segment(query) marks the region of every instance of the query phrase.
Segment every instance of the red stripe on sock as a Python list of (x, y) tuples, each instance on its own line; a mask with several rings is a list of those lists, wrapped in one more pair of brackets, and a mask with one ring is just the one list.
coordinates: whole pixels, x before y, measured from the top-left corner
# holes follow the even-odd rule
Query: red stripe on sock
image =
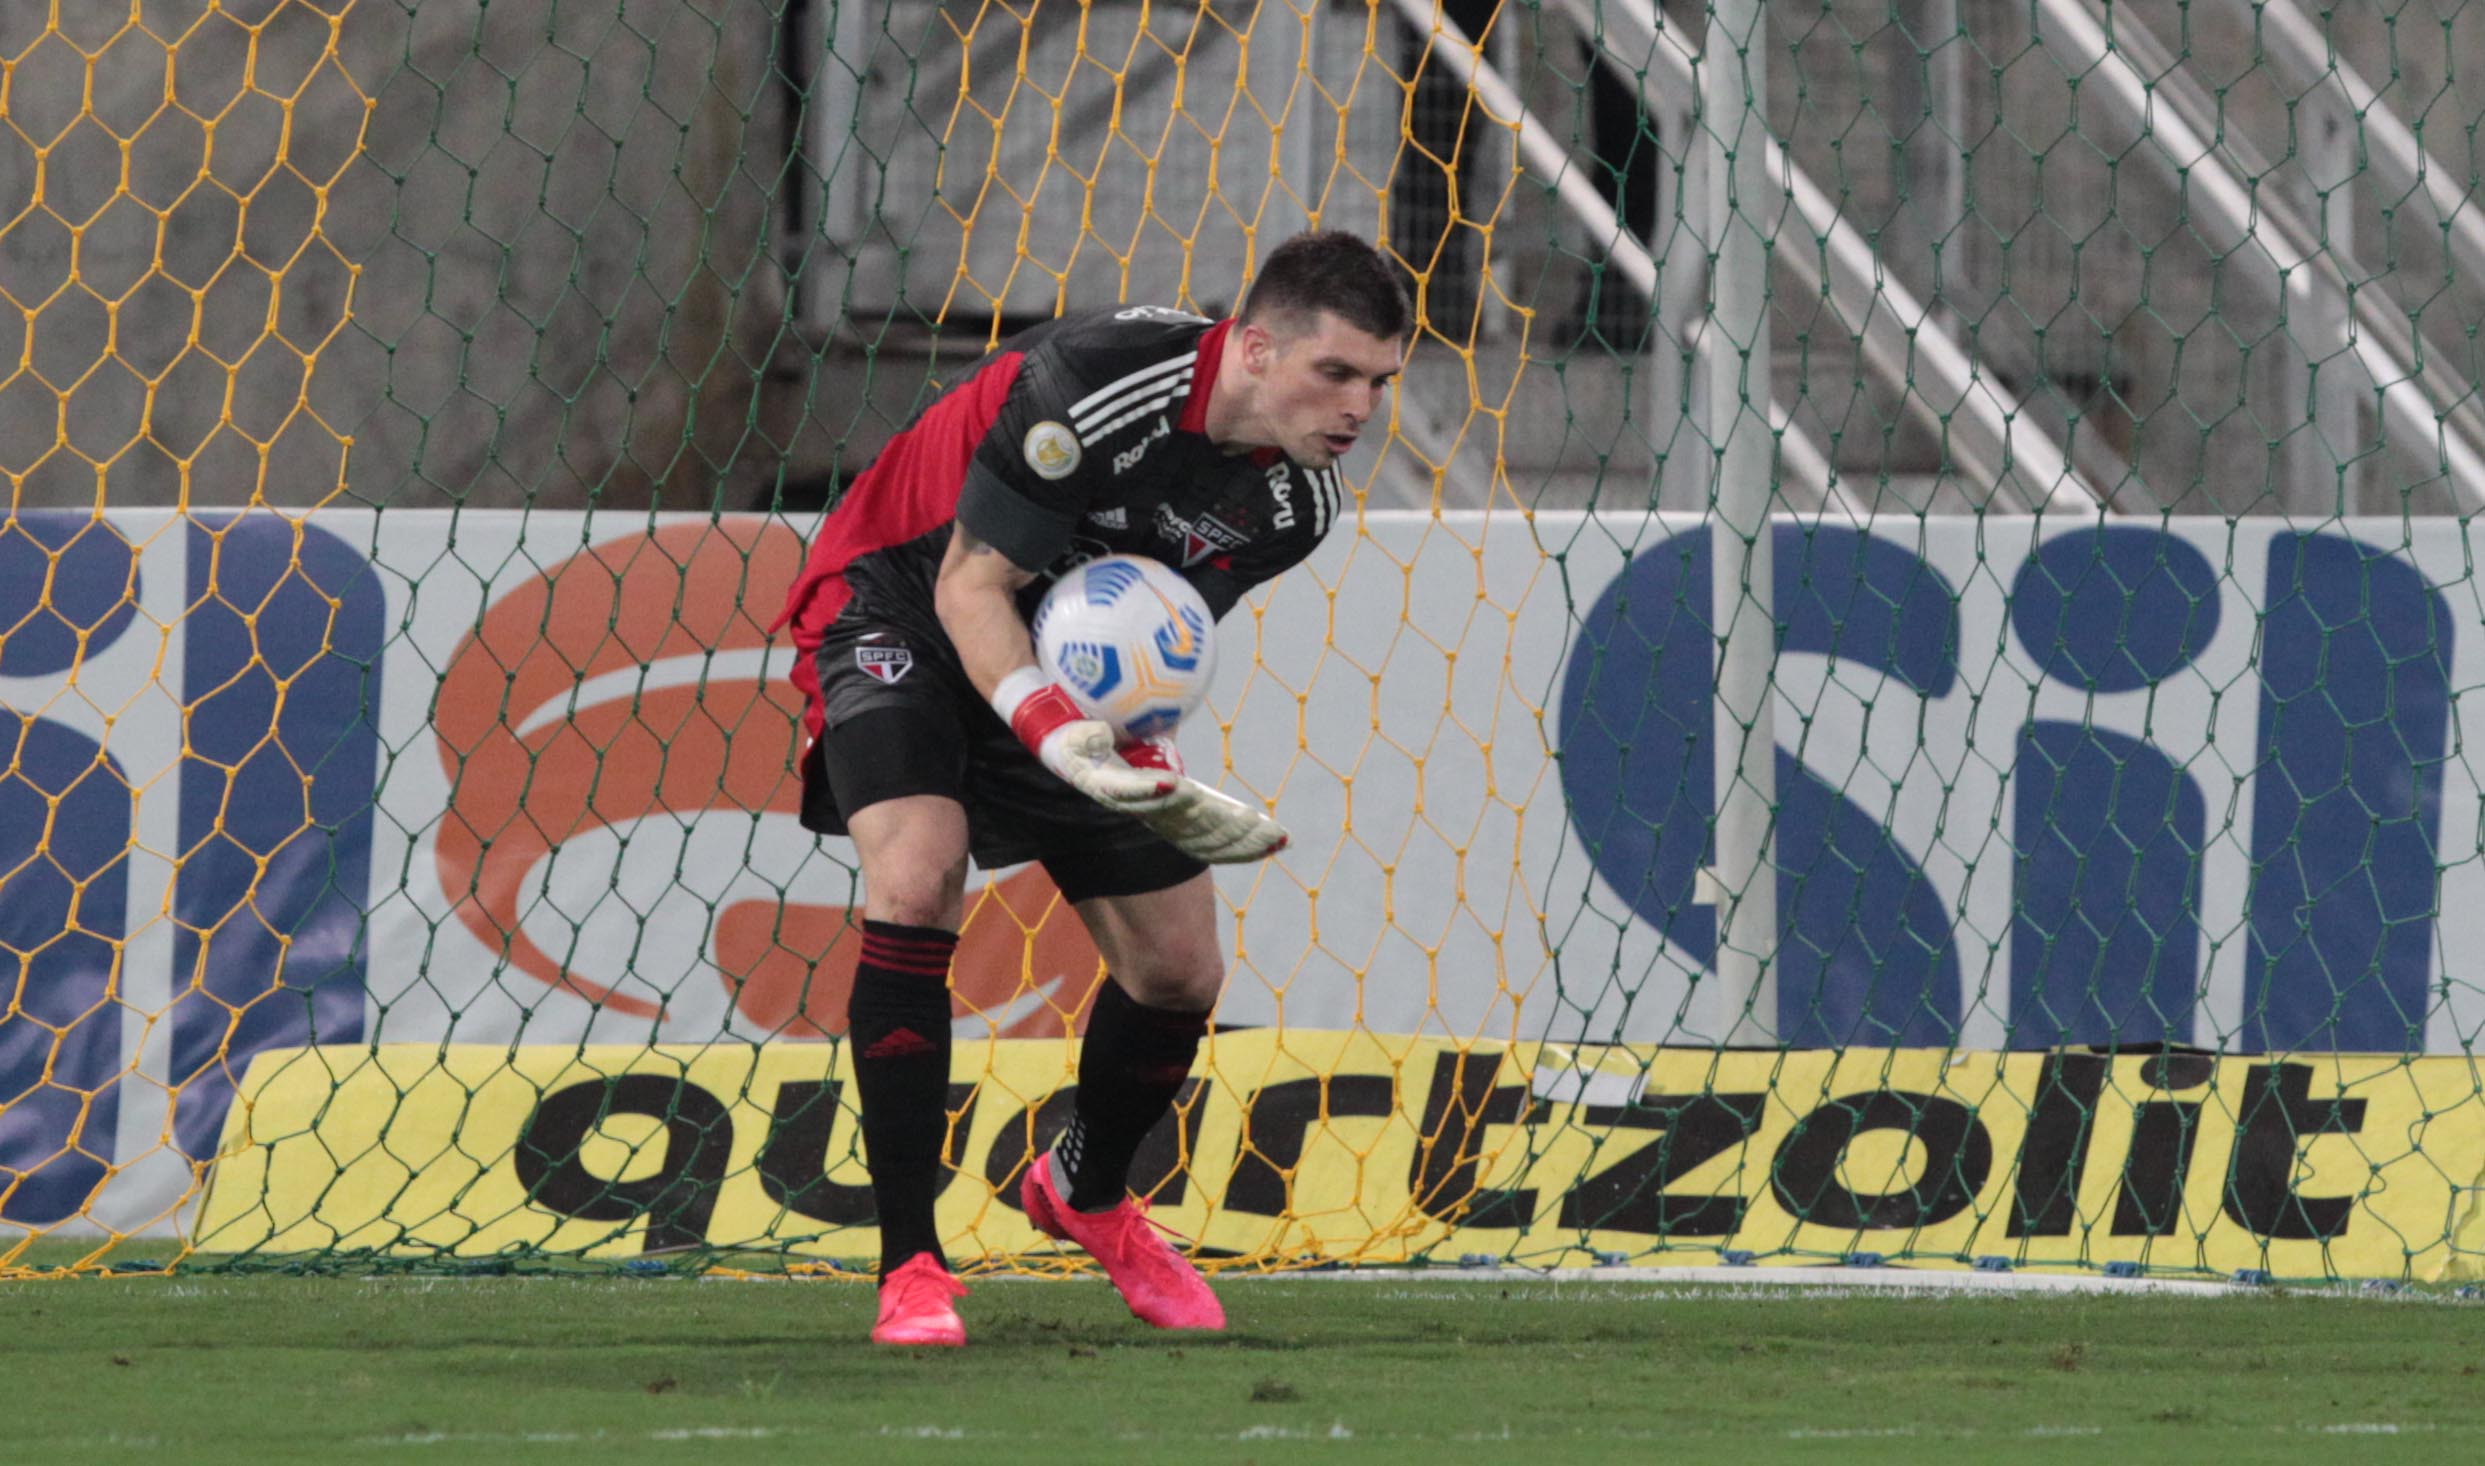
[(910, 954), (945, 955), (954, 949), (956, 943), (908, 943), (874, 935), (865, 937), (866, 949), (897, 952)]
[(937, 960), (920, 959), (873, 952), (867, 948), (862, 955), (861, 962), (876, 967), (912, 975), (939, 978), (947, 977), (950, 964), (945, 958)]

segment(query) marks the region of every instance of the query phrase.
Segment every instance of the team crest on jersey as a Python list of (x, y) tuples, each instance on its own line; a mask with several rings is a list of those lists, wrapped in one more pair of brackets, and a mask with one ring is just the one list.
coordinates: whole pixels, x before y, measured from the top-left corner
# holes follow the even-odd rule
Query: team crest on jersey
[(1161, 538), (1179, 543), (1178, 564), (1189, 567), (1218, 553), (1236, 549), (1245, 542), (1246, 536), (1210, 515), (1204, 514), (1187, 519), (1177, 514), (1170, 507), (1159, 505), (1154, 527)]
[(1048, 480), (1060, 480), (1074, 473), (1080, 465), (1081, 453), (1078, 439), (1071, 429), (1063, 423), (1047, 420), (1036, 424), (1026, 433), (1022, 446), (1024, 460), (1038, 476)]
[(893, 684), (901, 680), (912, 668), (913, 657), (910, 649), (903, 646), (859, 645), (855, 652), (857, 666), (863, 672), (886, 684)]

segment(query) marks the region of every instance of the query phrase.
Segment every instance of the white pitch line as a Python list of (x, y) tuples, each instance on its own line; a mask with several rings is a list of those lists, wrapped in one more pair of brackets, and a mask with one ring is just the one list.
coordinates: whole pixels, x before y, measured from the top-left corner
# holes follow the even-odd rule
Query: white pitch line
[(1355, 1433), (1342, 1422), (1336, 1422), (1325, 1430), (1267, 1425), (1249, 1427), (1237, 1433), (1233, 1439), (1245, 1441), (1266, 1440), (1353, 1439)]
[(1272, 1281), (1377, 1281), (1449, 1284), (1523, 1282), (1691, 1285), (1773, 1289), (1787, 1295), (1825, 1289), (1865, 1292), (1966, 1293), (2152, 1293), (2216, 1297), (2259, 1290), (2225, 1281), (2112, 1277), (2096, 1274), (1913, 1270), (1901, 1267), (1620, 1267), (1534, 1269), (1502, 1266), (1452, 1269), (1352, 1269), (1261, 1275)]
[(392, 1436), (364, 1438), (359, 1444), (378, 1446), (409, 1446), (468, 1445), (523, 1446), (610, 1443), (638, 1440), (670, 1442), (768, 1439), (783, 1433), (774, 1427), (707, 1426), (657, 1429), (638, 1433), (615, 1432), (599, 1429), (590, 1431), (474, 1432), (424, 1431)]

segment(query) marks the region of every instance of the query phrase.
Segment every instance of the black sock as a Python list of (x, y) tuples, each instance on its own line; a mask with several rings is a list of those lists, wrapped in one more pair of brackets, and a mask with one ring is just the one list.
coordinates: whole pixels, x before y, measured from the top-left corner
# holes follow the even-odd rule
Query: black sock
[(917, 1254), (928, 1253), (947, 1266), (933, 1217), (948, 1123), (946, 1105), (952, 1044), (948, 967), (959, 937), (951, 931), (867, 920), (849, 1005), (848, 1033), (862, 1129), (882, 1244), (882, 1276)]
[(1079, 1059), (1077, 1096), (1070, 1124), (1055, 1148), (1056, 1183), (1074, 1208), (1085, 1211), (1109, 1210), (1124, 1198), (1132, 1159), (1149, 1131), (1164, 1117), (1192, 1068), (1209, 1014), (1145, 1007), (1109, 978), (1100, 986)]

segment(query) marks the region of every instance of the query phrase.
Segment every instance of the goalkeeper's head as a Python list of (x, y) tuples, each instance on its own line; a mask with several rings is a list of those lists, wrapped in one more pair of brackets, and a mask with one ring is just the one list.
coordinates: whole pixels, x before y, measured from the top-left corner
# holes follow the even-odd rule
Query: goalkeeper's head
[(1232, 394), (1222, 430), (1212, 421), (1211, 436), (1235, 449), (1274, 446), (1313, 470), (1328, 467), (1352, 447), (1403, 363), (1413, 324), (1413, 307), (1398, 267), (1370, 243), (1344, 231), (1314, 231), (1288, 238), (1264, 259), (1226, 344), (1227, 359), (1220, 368), (1220, 392)]

